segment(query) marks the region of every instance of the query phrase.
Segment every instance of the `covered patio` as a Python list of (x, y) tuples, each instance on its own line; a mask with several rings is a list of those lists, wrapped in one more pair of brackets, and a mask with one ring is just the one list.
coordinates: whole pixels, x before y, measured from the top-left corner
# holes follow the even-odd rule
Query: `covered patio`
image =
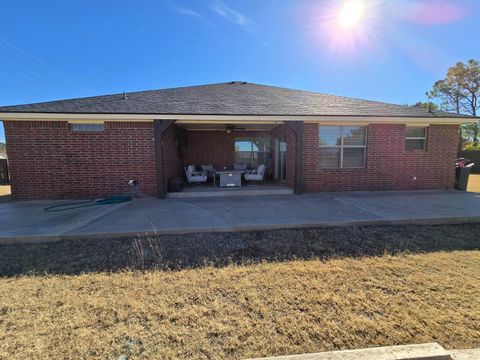
[[(235, 117), (222, 120), (155, 120), (155, 138), (159, 140), (156, 148), (157, 166), (158, 198), (168, 197), (243, 196), (260, 194), (269, 195), (298, 194), (302, 192), (301, 179), (303, 159), (296, 156), (302, 154), (303, 139), (303, 121), (282, 121), (271, 119), (239, 120)], [(175, 177), (184, 180), (182, 190), (175, 181)]]

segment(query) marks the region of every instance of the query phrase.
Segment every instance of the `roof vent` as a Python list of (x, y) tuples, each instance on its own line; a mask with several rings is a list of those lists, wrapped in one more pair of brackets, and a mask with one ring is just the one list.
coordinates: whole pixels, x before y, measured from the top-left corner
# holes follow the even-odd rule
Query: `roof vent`
[(232, 84), (244, 85), (248, 83), (244, 81), (242, 81), (244, 82), (240, 81), (232, 81), (228, 83), (234, 85)]
[(128, 98), (127, 99), (127, 94), (125, 91), (123, 94), (123, 99), (127, 100)]

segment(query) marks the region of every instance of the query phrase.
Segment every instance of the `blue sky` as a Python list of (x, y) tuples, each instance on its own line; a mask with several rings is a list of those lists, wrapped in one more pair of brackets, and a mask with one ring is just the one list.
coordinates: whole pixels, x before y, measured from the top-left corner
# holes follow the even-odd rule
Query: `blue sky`
[[(338, 29), (330, 23), (342, 1), (244, 0), (240, 1), (202, 0), (179, 1), (115, 0), (23, 1), (3, 1), (0, 16), (0, 105), (7, 105), (130, 91), (239, 80), (405, 104), (425, 99), (424, 94), (436, 80), (443, 77), (447, 68), (457, 62), (473, 58), (480, 59), (480, 47), (475, 44), (479, 37), (480, 7), (479, 1), (407, 0), (363, 0), (365, 8), (363, 17), (354, 29)], [(5, 139), (0, 127), (0, 142)]]

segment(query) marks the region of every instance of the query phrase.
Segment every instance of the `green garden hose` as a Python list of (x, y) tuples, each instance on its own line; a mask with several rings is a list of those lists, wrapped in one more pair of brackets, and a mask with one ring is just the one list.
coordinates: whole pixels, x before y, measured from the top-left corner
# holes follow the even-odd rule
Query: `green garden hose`
[(131, 196), (127, 195), (119, 195), (115, 196), (109, 197), (97, 200), (87, 200), (79, 202), (73, 202), (65, 203), (48, 207), (43, 210), (49, 212), (54, 212), (70, 210), (79, 208), (96, 206), (114, 204), (120, 203), (127, 202), (132, 200)]

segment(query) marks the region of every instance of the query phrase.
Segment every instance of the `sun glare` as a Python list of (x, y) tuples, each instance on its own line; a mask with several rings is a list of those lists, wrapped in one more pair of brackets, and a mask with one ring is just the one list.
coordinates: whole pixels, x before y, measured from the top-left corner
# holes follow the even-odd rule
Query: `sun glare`
[(335, 56), (355, 53), (359, 56), (361, 52), (369, 55), (378, 44), (381, 34), (378, 30), (384, 25), (381, 10), (385, 0), (325, 0), (322, 5), (313, 9), (312, 24), (315, 33), (322, 45), (324, 53), (328, 55)]
[(340, 10), (338, 20), (340, 25), (344, 28), (352, 28), (358, 25), (364, 15), (365, 7), (364, 3), (360, 0), (347, 0), (343, 5)]

